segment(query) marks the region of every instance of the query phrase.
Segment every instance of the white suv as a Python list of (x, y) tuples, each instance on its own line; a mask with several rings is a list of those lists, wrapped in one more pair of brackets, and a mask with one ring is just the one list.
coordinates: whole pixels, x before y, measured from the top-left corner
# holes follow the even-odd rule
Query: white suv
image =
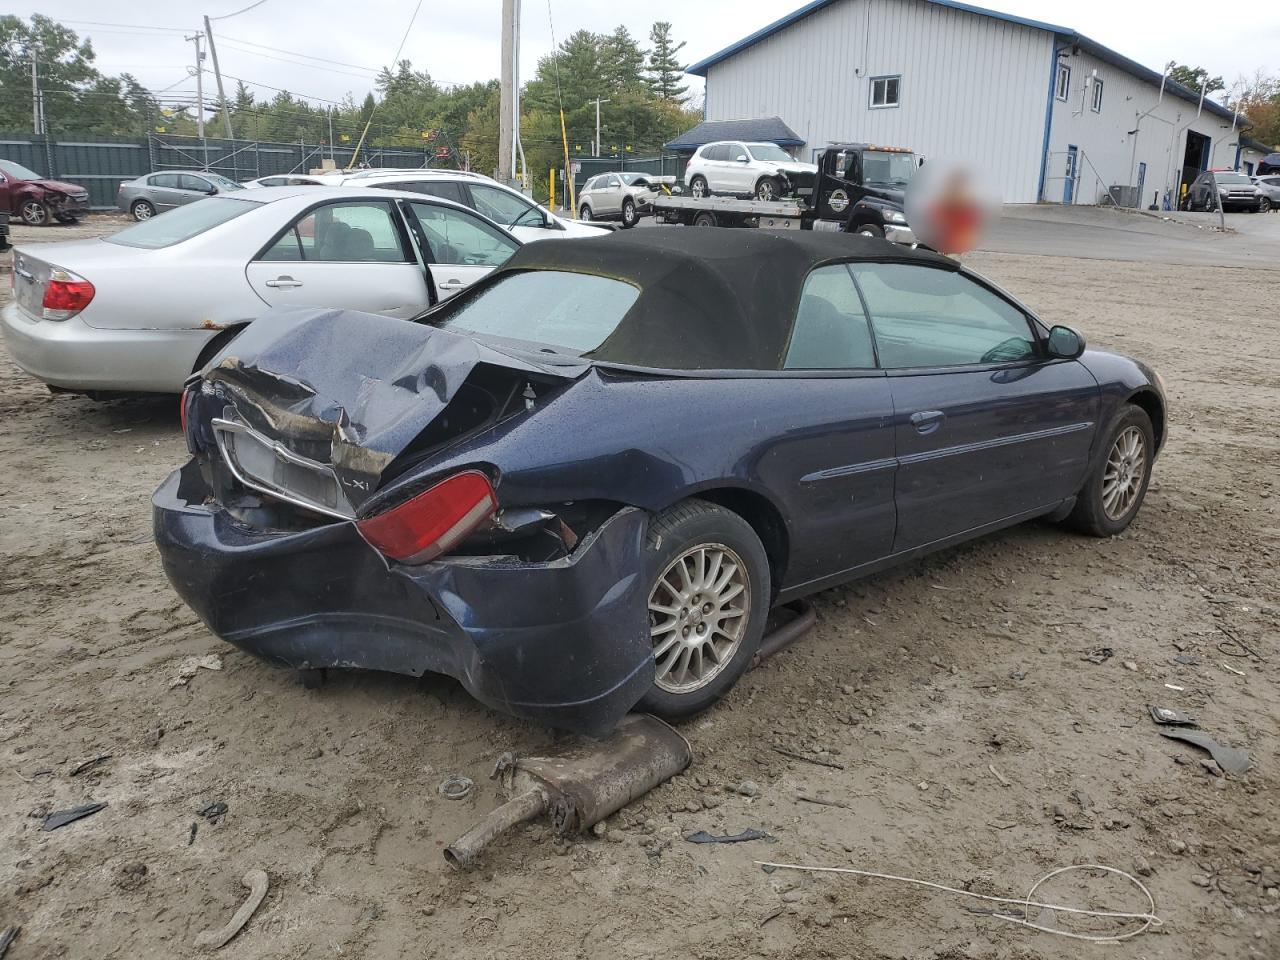
[(685, 172), (685, 184), (693, 197), (702, 197), (717, 193), (752, 197), (762, 200), (773, 200), (792, 192), (794, 175), (817, 175), (816, 165), (794, 161), (782, 148), (772, 143), (726, 141), (706, 144), (699, 148), (690, 159)]
[(560, 218), (515, 190), (481, 174), (455, 170), (401, 170), (369, 169), (342, 176), (340, 186), (362, 186), (409, 191), (448, 199), (472, 208), (507, 229), (523, 243), (556, 238), (582, 238), (606, 235), (611, 229)]

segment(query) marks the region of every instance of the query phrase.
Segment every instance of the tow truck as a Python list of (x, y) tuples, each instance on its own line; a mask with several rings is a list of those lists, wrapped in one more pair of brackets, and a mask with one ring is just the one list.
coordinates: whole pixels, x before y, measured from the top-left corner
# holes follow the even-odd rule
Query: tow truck
[(803, 229), (851, 232), (886, 238), (897, 243), (913, 244), (917, 241), (908, 223), (904, 205), (904, 189), (920, 163), (911, 149), (860, 143), (831, 143), (817, 158), (818, 174), (794, 177), (793, 196), (771, 201), (715, 196), (700, 198), (682, 195), (660, 196), (653, 201), (654, 215), (667, 223), (704, 227), (753, 227), (782, 230)]

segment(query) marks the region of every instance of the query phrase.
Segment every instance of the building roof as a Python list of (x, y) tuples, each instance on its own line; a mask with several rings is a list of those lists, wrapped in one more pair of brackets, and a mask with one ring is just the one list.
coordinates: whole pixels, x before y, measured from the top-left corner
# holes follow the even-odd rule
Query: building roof
[[(954, 0), (922, 0), (935, 5), (1051, 33), (1057, 40), (1069, 43), (1092, 55), (1137, 77), (1158, 86), (1163, 78), (1162, 73), (1146, 67), (1071, 28), (1018, 16)], [(704, 78), (710, 68), (818, 11), (840, 0), (812, 0), (805, 5), (731, 45), (686, 68), (684, 72)], [(1183, 99), (1198, 104), (1201, 93), (1168, 79), (1165, 90)], [(1206, 97), (1204, 101), (1205, 109), (1221, 117), (1234, 120), (1236, 112)]]
[[(1239, 141), (1243, 148), (1261, 152), (1265, 154), (1272, 154), (1273, 150), (1273, 146), (1248, 136), (1240, 136)], [(1272, 163), (1280, 162), (1280, 159), (1271, 161)], [(1280, 152), (1273, 155), (1280, 158)]]
[(752, 142), (772, 142), (782, 146), (800, 146), (805, 142), (777, 116), (765, 118), (712, 121), (704, 121), (664, 145), (664, 149), (678, 151), (692, 151), (707, 143), (725, 140)]

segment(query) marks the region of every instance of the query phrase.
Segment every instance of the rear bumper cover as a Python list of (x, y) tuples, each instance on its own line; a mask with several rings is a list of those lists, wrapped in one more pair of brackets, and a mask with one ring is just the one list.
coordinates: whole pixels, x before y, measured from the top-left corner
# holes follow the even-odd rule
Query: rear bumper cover
[(610, 730), (654, 682), (641, 560), (646, 524), (644, 512), (625, 508), (583, 539), (570, 558), (535, 564), (511, 558), (455, 557), (415, 567), (391, 563), (366, 543), (351, 522), (337, 522), (302, 532), (263, 531), (242, 525), (222, 508), (203, 502), (208, 490), (194, 462), (170, 475), (153, 496), (155, 538), (167, 576), (185, 602), (223, 639), (274, 664), (300, 669), (338, 667), (373, 669), (417, 676), (429, 671), (455, 677), (476, 699), (497, 710), (591, 735)]

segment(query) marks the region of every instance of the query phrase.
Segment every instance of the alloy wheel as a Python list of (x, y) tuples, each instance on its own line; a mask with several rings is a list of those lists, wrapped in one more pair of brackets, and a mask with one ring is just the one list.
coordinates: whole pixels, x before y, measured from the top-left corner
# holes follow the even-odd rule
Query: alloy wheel
[(651, 590), (648, 605), (651, 639), (656, 667), (656, 686), (669, 693), (686, 694), (703, 688), (728, 665), (740, 646), (751, 614), (751, 592), (745, 565), (736, 552), (722, 544), (710, 543), (693, 546), (670, 562)]
[(1146, 443), (1142, 432), (1137, 426), (1128, 426), (1118, 435), (1109, 454), (1104, 471), (1102, 489), (1103, 510), (1111, 521), (1118, 521), (1125, 517), (1133, 507), (1142, 488), (1146, 470)]
[(24, 223), (30, 226), (42, 226), (47, 222), (48, 214), (44, 205), (37, 201), (28, 201), (21, 206), (20, 215)]
[(144, 202), (135, 204), (132, 212), (136, 221), (144, 221), (150, 219), (153, 214), (153, 210), (150, 205)]
[(706, 196), (707, 188), (706, 182), (703, 178), (699, 177), (693, 180), (690, 185), (692, 197), (700, 199)]
[(775, 199), (775, 194), (773, 182), (767, 179), (762, 181), (757, 188), (757, 199), (764, 201), (771, 201)]

